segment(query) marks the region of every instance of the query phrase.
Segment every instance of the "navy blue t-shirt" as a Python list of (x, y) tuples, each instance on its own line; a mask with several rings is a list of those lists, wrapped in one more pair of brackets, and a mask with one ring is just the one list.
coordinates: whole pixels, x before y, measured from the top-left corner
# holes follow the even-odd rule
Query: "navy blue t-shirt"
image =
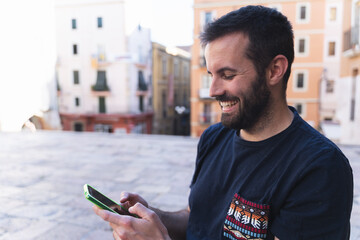
[(353, 182), (352, 171), (348, 161), (338, 147), (310, 126), (291, 108), (294, 113), (294, 119), (290, 126), (282, 132), (268, 139), (258, 142), (251, 142), (241, 139), (234, 130), (226, 128), (219, 124), (213, 125), (204, 132), (199, 141), (196, 167), (191, 186), (191, 191), (189, 199), (190, 215), (187, 233), (187, 239), (274, 239), (274, 235), (281, 240), (320, 239), (333, 240), (349, 239), (350, 224), (349, 220), (352, 207), (353, 193)]

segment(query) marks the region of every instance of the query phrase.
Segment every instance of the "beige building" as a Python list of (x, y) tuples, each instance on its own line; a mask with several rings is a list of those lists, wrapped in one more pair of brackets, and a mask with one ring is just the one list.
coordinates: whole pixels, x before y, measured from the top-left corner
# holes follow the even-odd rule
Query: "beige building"
[[(291, 75), (288, 82), (287, 95), (288, 104), (294, 106), (305, 120), (313, 126), (319, 129), (321, 120), (325, 119), (333, 121), (335, 117), (335, 106), (331, 100), (323, 105), (320, 104), (321, 93), (330, 95), (334, 98), (334, 93), (330, 90), (333, 83), (339, 79), (340, 73), (342, 25), (342, 0), (295, 1), (283, 0), (266, 1), (262, 0), (240, 1), (194, 0), (194, 44), (192, 53), (193, 59), (192, 66), (191, 113), (191, 136), (198, 136), (210, 125), (220, 120), (220, 108), (217, 103), (209, 97), (209, 90), (211, 79), (207, 73), (204, 57), (204, 53), (200, 46), (199, 35), (207, 23), (231, 11), (246, 5), (262, 5), (274, 8), (286, 15), (292, 24), (294, 31), (295, 57)], [(321, 85), (328, 86), (328, 91), (322, 90)]]
[(153, 80), (152, 84), (153, 90), (153, 107), (154, 111), (153, 132), (155, 134), (188, 135), (190, 134), (190, 105), (189, 101), (190, 95), (190, 52), (189, 52), (177, 47), (169, 48), (157, 43), (153, 43), (152, 47), (153, 71)]

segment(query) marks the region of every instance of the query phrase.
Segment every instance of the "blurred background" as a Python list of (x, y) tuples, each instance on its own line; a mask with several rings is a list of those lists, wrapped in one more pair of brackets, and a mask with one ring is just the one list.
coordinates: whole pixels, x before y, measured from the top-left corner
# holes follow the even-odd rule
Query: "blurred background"
[(210, 78), (207, 73), (205, 60), (198, 36), (206, 24), (232, 10), (248, 4), (262, 4), (276, 9), (286, 15), (293, 24), (296, 56), (287, 90), (288, 103), (296, 108), (305, 120), (335, 142), (347, 144), (360, 144), (360, 116), (359, 49), (360, 3), (355, 0), (279, 1), (249, 1), (187, 0), (183, 1), (169, 0), (72, 0), (15, 0), (1, 2), (0, 7), (2, 36), (0, 47), (1, 56), (0, 81), (0, 131), (47, 130), (81, 131), (119, 133), (136, 133), (199, 136), (209, 125), (219, 121), (220, 117), (218, 104), (209, 96)]

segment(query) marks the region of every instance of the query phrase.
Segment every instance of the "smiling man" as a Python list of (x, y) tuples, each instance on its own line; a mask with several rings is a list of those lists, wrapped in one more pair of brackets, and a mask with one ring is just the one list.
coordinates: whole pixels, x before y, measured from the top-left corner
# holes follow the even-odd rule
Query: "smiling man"
[(293, 34), (291, 25), (285, 16), (275, 10), (259, 6), (248, 6), (229, 13), (207, 26), (201, 37), (205, 50), (205, 55), (208, 72), (212, 78), (210, 95), (218, 101), (222, 111), (221, 122), (210, 127), (202, 134), (198, 146), (196, 166), (191, 185), (188, 209), (174, 213), (170, 213), (149, 207), (146, 201), (136, 194), (124, 193), (121, 202), (129, 207), (129, 211), (138, 215), (141, 219), (116, 215), (95, 209), (96, 213), (112, 224), (115, 239), (207, 239), (235, 239), (248, 240), (275, 239), (286, 240), (315, 239), (338, 240), (350, 239), (350, 216), (353, 198), (353, 182), (352, 171), (348, 161), (336, 145), (319, 133), (304, 121), (292, 107), (288, 107), (286, 100), (286, 87), (294, 57)]

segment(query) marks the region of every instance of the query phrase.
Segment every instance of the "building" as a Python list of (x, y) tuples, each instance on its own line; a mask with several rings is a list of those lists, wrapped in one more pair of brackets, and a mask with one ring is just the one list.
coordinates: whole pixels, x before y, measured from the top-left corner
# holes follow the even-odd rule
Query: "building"
[(344, 31), (343, 38), (343, 47), (341, 67), (341, 76), (340, 80), (336, 82), (335, 91), (337, 91), (338, 101), (336, 116), (340, 124), (340, 142), (350, 144), (360, 144), (360, 82), (359, 78), (360, 54), (360, 43), (359, 39), (360, 19), (360, 3), (356, 0), (344, 0), (344, 18), (343, 27)]
[(157, 43), (152, 43), (153, 75), (153, 101), (154, 117), (153, 134), (160, 134), (183, 135), (190, 135), (190, 130), (190, 65), (191, 57), (190, 53), (181, 48), (177, 47), (169, 48)]
[[(304, 119), (313, 126), (319, 129), (321, 120), (335, 119), (334, 93), (331, 93), (331, 84), (339, 78), (340, 73), (342, 22), (342, 0), (297, 1), (285, 0), (264, 1), (260, 0), (246, 1), (236, 1), (194, 0), (194, 38), (192, 70), (191, 107), (192, 111), (191, 118), (191, 132), (192, 136), (198, 136), (210, 125), (220, 120), (220, 107), (209, 95), (211, 80), (207, 73), (203, 50), (200, 46), (199, 35), (207, 23), (231, 11), (246, 5), (262, 5), (274, 8), (286, 15), (292, 24), (294, 31), (295, 57), (287, 89), (287, 96), (288, 104), (294, 106)], [(321, 105), (320, 100), (320, 96), (331, 95), (333, 98)], [(321, 85), (328, 86), (328, 90), (322, 90)]]
[(339, 118), (338, 120), (337, 114), (339, 91), (335, 88), (340, 79), (341, 67), (343, 35), (343, 25), (344, 17), (343, 13), (344, 5), (342, 0), (329, 0), (325, 2), (325, 24), (324, 33), (325, 39), (323, 46), (323, 51), (324, 53), (323, 58), (324, 66), (320, 84), (320, 100), (319, 105), (320, 129), (325, 135), (334, 141), (339, 141), (340, 135)]
[(151, 44), (149, 31), (140, 27), (127, 39), (125, 34), (124, 13), (124, 0), (116, 0), (105, 1), (97, 0), (56, 0), (56, 9), (57, 53), (58, 51), (57, 74), (59, 89), (59, 110), (64, 130), (83, 131), (89, 131), (151, 133), (152, 121), (152, 109), (149, 102), (151, 92), (147, 90), (151, 77)]

